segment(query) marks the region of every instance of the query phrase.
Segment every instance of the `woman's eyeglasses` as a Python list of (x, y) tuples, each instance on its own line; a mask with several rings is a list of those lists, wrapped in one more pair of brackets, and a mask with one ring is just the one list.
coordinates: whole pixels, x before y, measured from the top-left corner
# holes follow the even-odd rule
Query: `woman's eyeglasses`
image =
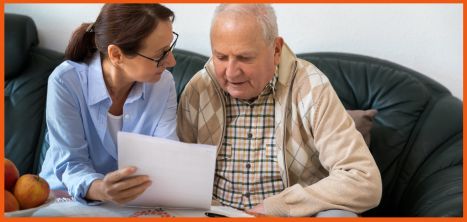
[(178, 33), (174, 32), (173, 31), (174, 36), (174, 40), (168, 50), (163, 51), (163, 53), (158, 59), (154, 59), (141, 54), (137, 52), (136, 54), (147, 59), (152, 61), (155, 62), (157, 67), (160, 67), (160, 65), (167, 57), (168, 53), (172, 51), (174, 48), (178, 39)]

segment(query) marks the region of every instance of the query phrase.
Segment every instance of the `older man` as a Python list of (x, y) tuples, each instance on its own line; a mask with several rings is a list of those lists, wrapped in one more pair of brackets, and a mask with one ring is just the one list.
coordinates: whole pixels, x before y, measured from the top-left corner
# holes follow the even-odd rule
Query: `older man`
[(346, 216), (345, 212), (359, 213), (377, 206), (381, 197), (381, 179), (379, 171), (361, 135), (355, 128), (355, 124), (344, 108), (325, 75), (313, 65), (296, 57), (278, 34), (275, 13), (270, 5), (220, 5), (216, 10), (211, 29), (212, 57), (187, 85), (181, 97), (178, 116), (178, 136), (182, 141), (217, 145), (218, 151), (213, 196), (223, 204), (257, 213), (278, 216), (311, 216), (319, 213), (334, 216)]

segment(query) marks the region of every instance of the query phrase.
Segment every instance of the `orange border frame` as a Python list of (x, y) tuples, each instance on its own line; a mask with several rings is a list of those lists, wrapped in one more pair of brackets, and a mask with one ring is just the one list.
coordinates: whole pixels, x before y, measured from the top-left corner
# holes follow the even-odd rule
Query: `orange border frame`
[[(372, 221), (391, 222), (395, 220), (402, 221), (413, 221), (428, 222), (441, 220), (454, 222), (463, 221), (464, 217), (460, 218), (368, 218), (256, 218), (252, 219), (242, 218), (30, 218), (6, 218), (0, 214), (0, 221), (35, 221), (52, 222), (73, 221), (78, 222), (85, 220), (90, 222), (115, 221), (147, 221), (151, 220), (162, 221), (237, 221), (266, 221), (264, 222), (284, 221), (297, 222), (314, 220), (325, 221)], [(372, 0), (332, 0), (328, 1), (324, 0), (296, 0), (292, 1), (282, 0), (277, 0), (273, 3), (379, 3), (462, 3), (464, 13), (465, 7), (463, 0)], [(4, 4), (11, 3), (64, 3), (64, 1), (50, 0), (5, 0), (1, 6), (0, 31), (0, 70), (4, 73), (4, 12)], [(0, 100), (0, 143), (4, 145), (4, 100)], [(91, 0), (70, 0), (65, 3), (93, 3), (114, 2), (123, 3), (132, 1), (126, 0), (103, 0), (99, 1)], [(216, 3), (216, 1), (196, 0), (167, 0), (163, 3)], [(3, 214), (4, 210), (4, 191), (0, 191), (0, 212)], [(0, 175), (4, 175), (4, 158), (0, 158)], [(466, 187), (465, 174), (465, 167), (463, 173), (463, 191)], [(463, 70), (463, 86), (467, 82), (465, 75), (465, 64)], [(465, 61), (465, 51), (466, 47), (463, 40), (463, 58)], [(154, 3), (154, 0), (136, 0), (139, 2), (147, 2)], [(231, 2), (238, 2), (253, 3), (246, 0), (228, 1)], [(4, 157), (4, 149), (0, 149), (0, 157)], [(465, 39), (466, 33), (463, 22), (463, 39)], [(0, 187), (4, 187), (4, 179), (0, 180)], [(260, 3), (267, 3), (272, 1), (253, 1)], [(4, 85), (4, 78), (0, 78), (0, 82)], [(463, 98), (466, 98), (466, 93), (463, 89)], [(463, 151), (463, 160), (467, 155)], [(466, 117), (465, 112), (463, 112), (463, 120)], [(463, 212), (467, 209), (464, 203)], [(4, 91), (0, 91), (0, 95), (4, 95)], [(465, 14), (463, 14), (463, 21), (465, 21)], [(467, 124), (463, 122), (464, 129)], [(463, 200), (466, 196), (464, 191)], [(463, 103), (463, 110), (465, 110), (465, 106)]]

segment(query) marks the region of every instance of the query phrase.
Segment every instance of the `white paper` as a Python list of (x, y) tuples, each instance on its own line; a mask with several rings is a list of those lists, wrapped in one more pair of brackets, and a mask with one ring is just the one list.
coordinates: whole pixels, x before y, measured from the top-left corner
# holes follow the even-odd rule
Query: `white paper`
[(248, 214), (243, 211), (227, 206), (212, 206), (210, 212), (216, 213), (227, 216), (228, 217), (255, 217), (252, 215)]
[(134, 200), (129, 202), (128, 205), (152, 207), (175, 208), (209, 209), (211, 205), (216, 155), (216, 147), (211, 145), (181, 143), (177, 141), (131, 133), (118, 132), (118, 165), (119, 169), (129, 166), (133, 166), (137, 167), (136, 175), (148, 175), (153, 184), (140, 196)]

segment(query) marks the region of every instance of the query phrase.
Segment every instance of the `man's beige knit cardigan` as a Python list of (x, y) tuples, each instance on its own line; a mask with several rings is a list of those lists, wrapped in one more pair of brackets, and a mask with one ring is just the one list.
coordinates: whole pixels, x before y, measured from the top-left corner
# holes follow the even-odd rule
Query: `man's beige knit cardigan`
[[(345, 110), (326, 76), (311, 63), (297, 58), (285, 43), (281, 55), (275, 92), (275, 135), (277, 144), (279, 165), (282, 178), (287, 188), (279, 194), (268, 198), (264, 200), (266, 214), (278, 216), (310, 216), (327, 209), (341, 209), (359, 213), (379, 205), (382, 189), (380, 173), (370, 152), (361, 135), (355, 128), (354, 122)], [(217, 145), (220, 150), (226, 127), (225, 119), (226, 115), (225, 104), (222, 90), (215, 80), (212, 60), (209, 60), (203, 69), (196, 74), (186, 86), (180, 100), (178, 112), (178, 135), (181, 141), (192, 143), (197, 143)]]

